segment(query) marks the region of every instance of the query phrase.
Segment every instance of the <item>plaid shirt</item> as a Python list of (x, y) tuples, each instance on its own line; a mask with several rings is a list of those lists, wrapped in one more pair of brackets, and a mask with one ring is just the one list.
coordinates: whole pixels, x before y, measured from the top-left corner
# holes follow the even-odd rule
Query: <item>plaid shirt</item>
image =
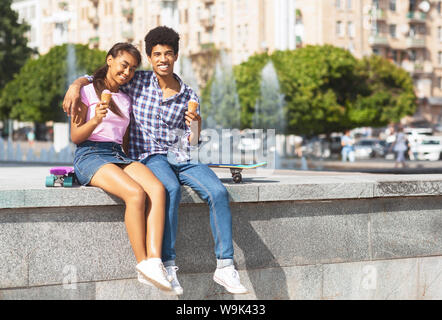
[(185, 111), (187, 111), (187, 105), (189, 100), (199, 101), (198, 97), (194, 91), (181, 80), (178, 76), (174, 74), (175, 77), (180, 84), (181, 89), (179, 93), (166, 99), (163, 99), (163, 93), (158, 83), (158, 79), (153, 71), (136, 71), (132, 80), (120, 88), (132, 98), (132, 107), (133, 111), (131, 118), (129, 145), (129, 157), (140, 160), (154, 154), (167, 154), (171, 151), (178, 162), (185, 161), (190, 159), (190, 144), (188, 140), (191, 130), (185, 123)]

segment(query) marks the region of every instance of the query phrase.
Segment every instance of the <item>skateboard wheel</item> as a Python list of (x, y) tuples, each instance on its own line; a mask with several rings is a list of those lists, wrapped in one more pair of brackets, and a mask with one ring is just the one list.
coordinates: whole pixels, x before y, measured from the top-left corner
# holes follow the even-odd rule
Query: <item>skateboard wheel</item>
[(239, 174), (237, 174), (232, 177), (235, 184), (236, 183), (240, 183), (242, 180), (242, 176)]
[(51, 176), (47, 176), (46, 178), (45, 185), (47, 187), (52, 187), (54, 186), (55, 178), (52, 174)]
[(69, 177), (65, 177), (63, 181), (63, 187), (72, 187), (73, 183), (73, 177), (71, 176), (67, 176)]

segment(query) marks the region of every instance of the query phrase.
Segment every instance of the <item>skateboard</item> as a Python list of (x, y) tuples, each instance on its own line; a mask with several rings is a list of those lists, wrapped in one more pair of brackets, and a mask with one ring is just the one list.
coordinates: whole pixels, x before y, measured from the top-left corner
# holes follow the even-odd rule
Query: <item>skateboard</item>
[(74, 169), (71, 167), (55, 167), (50, 169), (50, 173), (51, 175), (46, 177), (45, 186), (48, 187), (60, 186), (65, 187), (72, 187), (74, 180)]
[(232, 175), (233, 182), (236, 183), (240, 183), (242, 180), (242, 175), (241, 173), (243, 169), (251, 169), (263, 166), (267, 164), (267, 162), (260, 162), (262, 163), (250, 164), (246, 165), (238, 164), (208, 164), (209, 167), (220, 168), (229, 168)]

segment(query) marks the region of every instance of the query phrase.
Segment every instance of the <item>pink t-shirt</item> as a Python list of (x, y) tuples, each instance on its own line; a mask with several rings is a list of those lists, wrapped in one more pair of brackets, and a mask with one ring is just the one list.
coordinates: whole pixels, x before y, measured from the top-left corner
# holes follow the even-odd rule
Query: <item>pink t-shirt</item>
[[(89, 137), (88, 140), (102, 142), (115, 142), (122, 145), (123, 138), (130, 121), (130, 113), (132, 110), (130, 97), (123, 92), (119, 91), (118, 93), (113, 93), (112, 98), (124, 117), (118, 116), (109, 109), (107, 115), (99, 125), (95, 129)], [(80, 92), (81, 96), (81, 100), (88, 108), (86, 121), (88, 121), (95, 116), (95, 107), (100, 101), (95, 92), (93, 84), (82, 87)]]

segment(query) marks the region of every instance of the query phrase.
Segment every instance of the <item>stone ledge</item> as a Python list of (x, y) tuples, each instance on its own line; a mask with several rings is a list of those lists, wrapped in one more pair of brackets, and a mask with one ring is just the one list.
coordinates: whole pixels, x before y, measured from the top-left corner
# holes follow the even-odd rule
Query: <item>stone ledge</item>
[[(389, 175), (351, 174), (297, 171), (292, 170), (288, 171), (252, 170), (243, 173), (245, 183), (237, 184), (232, 183), (228, 170), (214, 170), (228, 189), (230, 201), (236, 203), (278, 201), (289, 201), (374, 198), (385, 197), (420, 196), (433, 196), (442, 195), (442, 174), (426, 175)], [(99, 188), (78, 186), (71, 188), (44, 188), (44, 179), (48, 171), (46, 167), (28, 168), (9, 168), (8, 172), (4, 168), (0, 168), (0, 208), (29, 208), (52, 207), (87, 206), (118, 205), (124, 204), (120, 199), (105, 192)], [(182, 204), (203, 203), (199, 196), (188, 187), (184, 186), (182, 190)], [(27, 177), (25, 182), (16, 178), (21, 176)]]

